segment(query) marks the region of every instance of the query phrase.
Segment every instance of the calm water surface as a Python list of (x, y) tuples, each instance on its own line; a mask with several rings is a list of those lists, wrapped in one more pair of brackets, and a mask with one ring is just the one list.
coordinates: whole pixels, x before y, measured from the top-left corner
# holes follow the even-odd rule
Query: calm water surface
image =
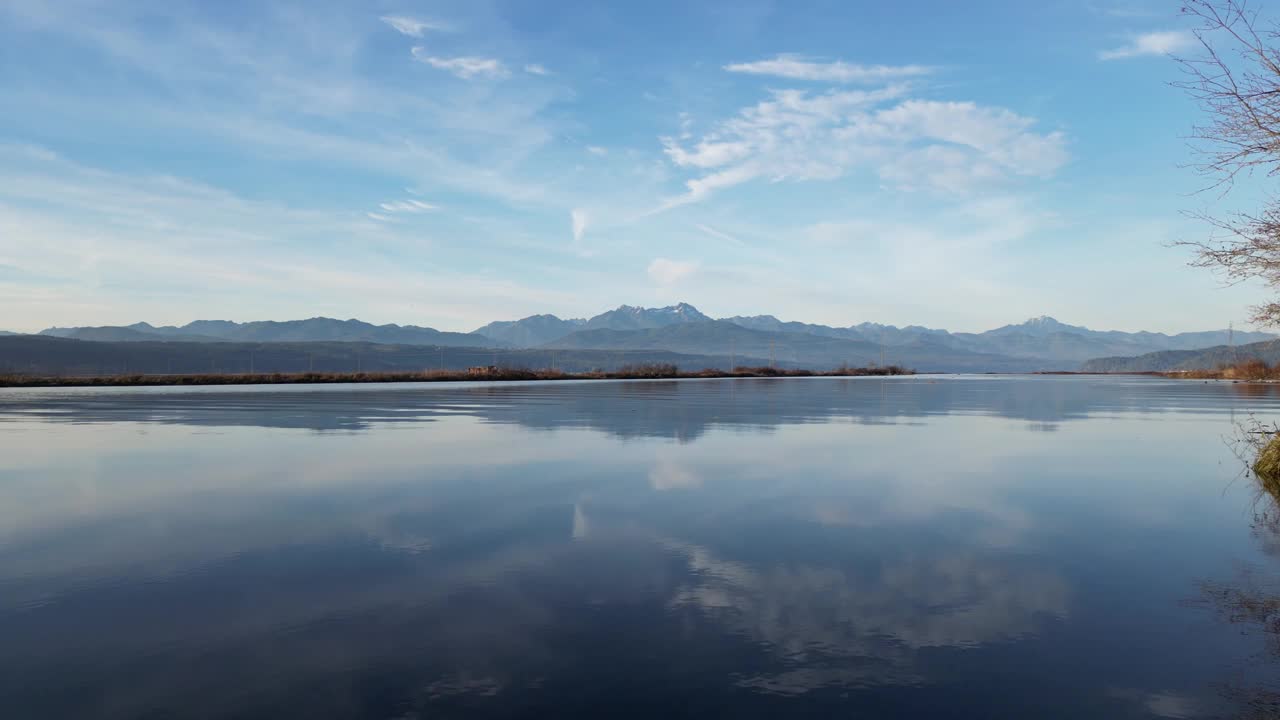
[(1244, 569), (1275, 574), (1280, 565), (1252, 529), (1256, 493), (1225, 440), (1247, 415), (1280, 420), (1280, 388), (1140, 378), (903, 378), (614, 382), (537, 384), (0, 391), (0, 718), (424, 718), (517, 717), (1183, 718), (1232, 716), (1228, 688), (1275, 675), (1265, 641), (1202, 606), (1202, 583), (1229, 583)]

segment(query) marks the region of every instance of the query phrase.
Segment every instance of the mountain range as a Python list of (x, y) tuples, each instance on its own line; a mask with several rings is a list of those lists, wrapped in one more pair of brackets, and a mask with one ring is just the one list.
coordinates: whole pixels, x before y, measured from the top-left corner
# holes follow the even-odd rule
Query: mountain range
[(662, 349), (711, 355), (735, 354), (782, 358), (816, 366), (889, 362), (924, 370), (991, 371), (1074, 370), (1090, 359), (1109, 356), (1131, 356), (1167, 350), (1192, 350), (1233, 342), (1245, 343), (1270, 340), (1276, 337), (1266, 333), (1223, 330), (1174, 334), (1144, 332), (1098, 331), (1042, 316), (980, 333), (958, 333), (920, 326), (900, 327), (867, 322), (843, 327), (781, 320), (771, 315), (737, 316), (714, 320), (684, 302), (670, 307), (651, 309), (623, 306), (586, 320), (565, 320), (545, 315), (484, 326), (474, 332), (498, 341), (511, 342), (518, 337), (531, 344), (539, 341), (543, 347), (610, 349)]
[(221, 320), (198, 320), (183, 326), (155, 326), (142, 322), (126, 326), (51, 328), (41, 331), (41, 335), (84, 340), (123, 342), (160, 341), (169, 340), (191, 342), (362, 342), (388, 344), (469, 347), (498, 347), (506, 344), (474, 333), (447, 332), (419, 326), (375, 325), (353, 319), (345, 320), (317, 317), (304, 320), (288, 321), (261, 321), (241, 323)]
[(1078, 370), (1090, 359), (1203, 349), (1232, 342), (1245, 344), (1275, 339), (1266, 333), (1221, 330), (1170, 335), (1150, 332), (1098, 331), (1042, 316), (979, 333), (963, 333), (919, 326), (900, 327), (867, 322), (843, 327), (781, 320), (769, 314), (712, 319), (687, 302), (660, 308), (622, 306), (587, 319), (565, 319), (546, 314), (490, 323), (470, 333), (445, 332), (426, 327), (370, 324), (357, 320), (321, 318), (293, 321), (234, 322), (202, 319), (183, 326), (155, 326), (142, 322), (127, 326), (50, 328), (40, 334), (103, 342), (181, 341), (186, 342), (352, 342), (416, 346), (609, 351), (616, 353), (669, 352), (721, 359), (717, 363), (769, 359), (790, 365), (821, 367), (894, 363), (925, 371), (994, 371)]

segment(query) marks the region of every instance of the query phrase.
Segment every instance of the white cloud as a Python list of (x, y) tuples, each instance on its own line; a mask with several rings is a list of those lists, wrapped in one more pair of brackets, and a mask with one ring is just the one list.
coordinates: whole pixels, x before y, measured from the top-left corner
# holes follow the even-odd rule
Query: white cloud
[(481, 77), (494, 78), (503, 78), (509, 76), (509, 71), (501, 61), (496, 59), (471, 56), (466, 56), (447, 58), (433, 56), (429, 55), (424, 47), (420, 46), (412, 48), (414, 59), (438, 69), (445, 70), (460, 78), (468, 80)]
[(698, 270), (699, 263), (691, 261), (678, 261), (660, 257), (653, 260), (647, 268), (647, 274), (652, 281), (663, 286), (672, 285), (687, 278)]
[(535, 63), (531, 63), (524, 66), (524, 71), (527, 73), (542, 76), (549, 75), (550, 73), (543, 65)]
[(735, 142), (713, 141), (704, 140), (696, 145), (692, 150), (685, 150), (671, 138), (663, 138), (664, 152), (678, 165), (705, 168), (718, 167), (740, 159), (752, 153), (753, 149), (750, 143), (743, 141)]
[(768, 99), (746, 108), (695, 141), (685, 142), (669, 137), (661, 138), (665, 152), (675, 166), (703, 172), (685, 181), (686, 194), (667, 201), (660, 209), (698, 201), (715, 191), (759, 178), (775, 181), (834, 180), (859, 167), (871, 168), (886, 181), (902, 188), (929, 188), (962, 193), (979, 184), (1016, 176), (1049, 176), (1067, 161), (1064, 136), (1060, 132), (1036, 133), (1035, 120), (1001, 108), (980, 106), (974, 103), (905, 99), (906, 86), (891, 86), (875, 90), (812, 92), (775, 89)]
[(798, 80), (843, 83), (854, 83), (877, 82), (920, 76), (933, 72), (932, 68), (920, 65), (891, 66), (885, 65), (860, 65), (840, 61), (828, 62), (813, 61), (797, 55), (781, 54), (773, 59), (725, 65), (723, 69), (730, 72), (779, 77)]
[(382, 222), (388, 222), (392, 220), (392, 218), (388, 216), (381, 214), (370, 212), (365, 214), (371, 219)]
[(604, 147), (598, 146), (587, 146), (586, 149), (591, 154), (599, 156), (604, 156), (608, 154), (608, 149)]
[(383, 211), (393, 213), (418, 213), (435, 211), (439, 209), (438, 206), (417, 200), (396, 201), (380, 203), (379, 206)]
[(1196, 42), (1194, 35), (1186, 31), (1156, 31), (1133, 36), (1128, 44), (1114, 49), (1101, 51), (1098, 56), (1102, 61), (1132, 58), (1143, 56), (1163, 56), (1186, 50), (1194, 46)]
[(380, 20), (402, 34), (410, 37), (421, 38), (426, 31), (449, 32), (453, 29), (450, 25), (436, 21), (402, 16), (382, 16)]
[(581, 243), (583, 239), (589, 223), (589, 217), (585, 209), (576, 208), (570, 211), (570, 215), (573, 239), (575, 244)]
[(700, 231), (712, 237), (737, 245), (743, 244), (739, 239), (729, 234), (704, 224), (695, 224), (694, 227)]

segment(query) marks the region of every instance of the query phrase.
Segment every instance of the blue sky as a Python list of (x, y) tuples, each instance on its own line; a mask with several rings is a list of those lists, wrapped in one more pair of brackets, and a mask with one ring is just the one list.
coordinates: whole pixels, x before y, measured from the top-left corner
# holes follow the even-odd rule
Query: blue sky
[(1168, 243), (1208, 232), (1183, 211), (1222, 206), (1191, 169), (1185, 139), (1198, 110), (1168, 83), (1178, 72), (1166, 53), (1191, 49), (1176, 2), (623, 2), (181, 2), (0, 0), (0, 328), (34, 330), (49, 326), (296, 318), (324, 315), (461, 330), (539, 312), (583, 317), (620, 304), (692, 303), (711, 315), (760, 314), (841, 325), (871, 321), (978, 331), (1041, 314), (1105, 329), (1181, 331), (1239, 325), (1264, 294), (1257, 286), (1224, 287)]

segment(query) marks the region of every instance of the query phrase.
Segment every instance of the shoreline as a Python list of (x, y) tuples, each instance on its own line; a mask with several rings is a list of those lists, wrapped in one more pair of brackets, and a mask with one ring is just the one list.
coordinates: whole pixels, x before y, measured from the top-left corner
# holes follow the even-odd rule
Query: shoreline
[(898, 376), (915, 375), (914, 371), (894, 366), (874, 368), (842, 368), (826, 371), (787, 369), (765, 367), (737, 368), (731, 371), (723, 370), (680, 371), (673, 366), (630, 368), (613, 372), (593, 372), (571, 373), (553, 370), (487, 369), (480, 371), (375, 372), (330, 373), (314, 372), (290, 373), (69, 376), (0, 375), (0, 388), (47, 387), (114, 387), (338, 384), (452, 382), (499, 382), (579, 380), (735, 378), (838, 377)]

